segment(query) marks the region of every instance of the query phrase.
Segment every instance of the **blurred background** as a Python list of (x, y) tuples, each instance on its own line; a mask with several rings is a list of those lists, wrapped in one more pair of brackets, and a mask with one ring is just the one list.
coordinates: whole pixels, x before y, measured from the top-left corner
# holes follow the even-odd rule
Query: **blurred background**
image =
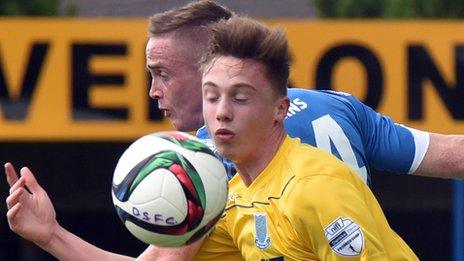
[[(190, 1), (134, 0), (130, 1), (108, 0), (1, 0), (0, 6), (0, 162), (12, 161), (17, 167), (30, 166), (54, 203), (59, 221), (63, 226), (91, 243), (108, 250), (135, 256), (147, 247), (128, 233), (118, 219), (111, 202), (110, 187), (113, 170), (119, 157), (131, 141), (151, 131), (172, 129), (171, 125), (163, 119), (154, 102), (148, 99), (149, 78), (144, 68), (144, 46), (146, 42), (146, 18), (152, 14), (185, 4)], [(445, 133), (464, 134), (464, 20), (464, 2), (459, 0), (383, 0), (254, 0), (220, 1), (237, 12), (287, 29), (293, 56), (291, 82), (293, 86), (345, 91), (353, 94), (373, 108), (392, 117), (396, 121), (416, 128)], [(462, 231), (462, 219), (455, 223), (463, 206), (462, 184), (453, 181), (374, 172), (372, 176), (372, 188), (384, 209), (392, 227), (413, 249), (422, 260), (463, 260), (462, 238), (453, 231)], [(51, 256), (32, 244), (21, 239), (9, 230), (5, 215), (7, 207), (2, 202), (0, 224), (0, 260), (54, 260)], [(4, 178), (0, 178), (0, 196), (4, 200), (9, 192)]]

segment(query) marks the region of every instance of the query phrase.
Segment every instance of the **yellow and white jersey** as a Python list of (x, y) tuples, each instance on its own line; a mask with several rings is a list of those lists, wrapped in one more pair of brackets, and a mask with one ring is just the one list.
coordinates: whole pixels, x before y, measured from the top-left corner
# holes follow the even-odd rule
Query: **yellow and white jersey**
[(225, 212), (214, 231), (205, 240), (195, 260), (307, 260), (417, 260), (416, 256), (408, 246), (390, 227), (378, 203), (370, 190), (357, 175), (334, 156), (309, 146), (301, 144), (299, 140), (287, 137), (275, 156), (265, 169), (249, 187), (245, 186), (238, 174), (229, 182), (229, 198)]

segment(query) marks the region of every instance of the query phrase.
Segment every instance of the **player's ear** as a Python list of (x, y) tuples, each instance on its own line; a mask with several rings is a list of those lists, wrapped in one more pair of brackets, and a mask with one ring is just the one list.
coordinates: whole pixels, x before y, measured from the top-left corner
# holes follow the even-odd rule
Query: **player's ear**
[(290, 105), (290, 101), (287, 95), (282, 97), (279, 97), (276, 102), (276, 108), (275, 121), (278, 122), (283, 122), (286, 116)]

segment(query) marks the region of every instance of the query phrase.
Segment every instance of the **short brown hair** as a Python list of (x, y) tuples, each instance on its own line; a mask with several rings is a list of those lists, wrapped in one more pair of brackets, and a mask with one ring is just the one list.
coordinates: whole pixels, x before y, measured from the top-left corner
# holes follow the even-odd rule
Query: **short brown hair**
[(285, 96), (287, 92), (287, 88), (289, 73), (289, 66), (290, 58), (285, 31), (279, 28), (271, 28), (255, 20), (244, 17), (235, 16), (227, 20), (223, 20), (211, 26), (211, 35), (208, 52), (202, 61), (203, 66), (209, 63), (216, 57), (222, 55), (227, 56), (229, 55), (237, 58), (257, 60), (264, 63), (267, 70), (267, 75), (270, 81), (275, 87), (276, 93)]
[(222, 19), (229, 19), (234, 13), (225, 7), (220, 5), (214, 1), (208, 0), (203, 0), (192, 2), (184, 6), (175, 8), (152, 16), (149, 19), (149, 33), (151, 37), (155, 35), (171, 32), (186, 26), (204, 26), (208, 24), (220, 21)]

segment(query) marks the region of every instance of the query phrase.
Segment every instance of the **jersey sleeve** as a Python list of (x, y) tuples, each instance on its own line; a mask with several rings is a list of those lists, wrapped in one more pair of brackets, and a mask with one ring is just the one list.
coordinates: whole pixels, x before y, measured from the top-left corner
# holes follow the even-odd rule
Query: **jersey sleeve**
[(378, 170), (384, 170), (399, 173), (413, 173), (421, 163), (429, 146), (429, 133), (407, 127), (396, 123), (389, 117), (376, 112), (362, 103), (351, 95), (346, 97), (348, 101), (352, 104), (358, 118), (359, 123), (367, 158), (370, 166)]
[(196, 132), (196, 137), (202, 140), (205, 139), (210, 139), (210, 138), (209, 134), (205, 125), (203, 126), (199, 129)]
[(376, 221), (364, 199), (362, 192), (345, 180), (323, 175), (318, 175), (302, 179), (296, 184), (289, 196), (286, 208), (286, 214), (301, 238), (299, 239), (312, 248), (321, 260), (377, 260), (376, 258), (387, 260), (386, 250), (377, 227)]
[(234, 243), (230, 235), (226, 229), (225, 219), (221, 219), (216, 226), (212, 232), (204, 239), (203, 243), (198, 252), (195, 256), (193, 260), (202, 260), (213, 261), (211, 260), (231, 261), (242, 260), (242, 256), (239, 250)]

